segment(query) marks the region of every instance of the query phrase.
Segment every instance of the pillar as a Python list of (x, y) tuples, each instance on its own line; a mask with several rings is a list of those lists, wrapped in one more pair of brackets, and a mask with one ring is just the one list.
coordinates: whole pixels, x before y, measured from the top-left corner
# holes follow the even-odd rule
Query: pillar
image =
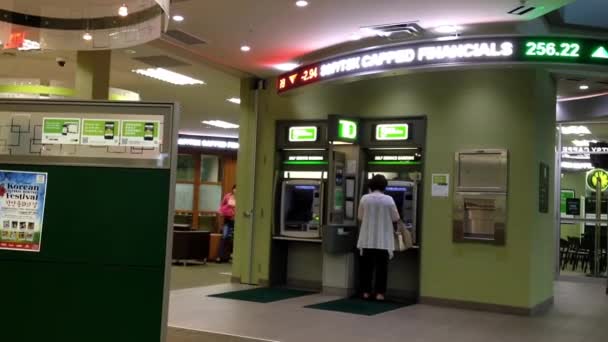
[(109, 100), (109, 87), (111, 59), (111, 50), (101, 50), (99, 51), (77, 51), (76, 87), (77, 97), (82, 99)]

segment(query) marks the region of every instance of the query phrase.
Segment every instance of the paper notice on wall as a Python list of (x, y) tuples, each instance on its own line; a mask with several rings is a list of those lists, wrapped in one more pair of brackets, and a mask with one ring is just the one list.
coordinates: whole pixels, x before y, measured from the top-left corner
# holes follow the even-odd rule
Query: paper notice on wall
[(449, 197), (449, 174), (432, 174), (432, 197)]
[(11, 250), (33, 252), (40, 252), (41, 243), (47, 180), (48, 173), (11, 171), (0, 170), (0, 250)]
[(349, 175), (356, 175), (357, 173), (357, 160), (347, 160), (346, 165), (346, 174)]
[(42, 139), (42, 144), (78, 145), (80, 142), (80, 124), (81, 120), (77, 118), (43, 118)]
[(84, 119), (82, 125), (82, 145), (103, 146), (115, 146), (119, 145), (119, 138), (120, 120), (89, 119)]

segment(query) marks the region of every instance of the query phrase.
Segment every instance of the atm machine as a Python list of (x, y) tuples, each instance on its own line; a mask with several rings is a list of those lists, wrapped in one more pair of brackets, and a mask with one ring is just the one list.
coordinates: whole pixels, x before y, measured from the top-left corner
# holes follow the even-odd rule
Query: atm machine
[(393, 198), (403, 221), (413, 234), (414, 248), (404, 252), (396, 252), (394, 257), (389, 264), (389, 271), (387, 296), (392, 299), (410, 302), (416, 302), (419, 296), (420, 268), (420, 249), (422, 245), (421, 223), (422, 201), (421, 183), (423, 171), (426, 122), (425, 117), (413, 117), (415, 118), (367, 120), (362, 121), (362, 162), (363, 168), (361, 177), (365, 180), (361, 185), (361, 195), (368, 193), (368, 182), (375, 174), (382, 174), (387, 178), (388, 184), (385, 193)]

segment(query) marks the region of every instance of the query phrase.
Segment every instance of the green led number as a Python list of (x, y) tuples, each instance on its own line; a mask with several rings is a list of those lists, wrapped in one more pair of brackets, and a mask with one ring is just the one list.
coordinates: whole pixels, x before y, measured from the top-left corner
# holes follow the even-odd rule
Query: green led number
[(574, 58), (580, 57), (580, 44), (576, 43), (568, 43), (564, 42), (559, 44), (554, 42), (529, 42), (525, 44), (527, 49), (526, 52), (526, 56), (538, 56)]

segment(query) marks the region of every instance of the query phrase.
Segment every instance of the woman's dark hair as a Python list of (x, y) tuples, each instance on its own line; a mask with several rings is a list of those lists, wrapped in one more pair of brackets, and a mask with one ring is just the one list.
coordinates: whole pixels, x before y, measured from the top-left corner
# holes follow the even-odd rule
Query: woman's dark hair
[(384, 192), (388, 184), (387, 179), (382, 175), (374, 175), (371, 180), (370, 180), (368, 185), (370, 190), (373, 192), (374, 191), (380, 191)]
[(233, 185), (232, 190), (236, 189), (237, 186), (235, 185), (237, 184)]

